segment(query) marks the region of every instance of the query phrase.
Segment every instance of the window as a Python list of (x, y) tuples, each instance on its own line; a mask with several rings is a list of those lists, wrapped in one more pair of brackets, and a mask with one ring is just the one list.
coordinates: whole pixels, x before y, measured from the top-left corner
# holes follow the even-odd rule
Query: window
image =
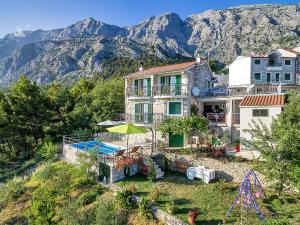
[(268, 117), (269, 112), (268, 109), (253, 109), (252, 112), (252, 116), (255, 117)]
[(285, 60), (285, 65), (289, 65), (287, 66), (291, 65), (291, 60)]
[(169, 102), (168, 113), (170, 115), (181, 115), (182, 111), (181, 113), (182, 109), (182, 102)]
[(278, 82), (280, 81), (280, 73), (276, 73), (275, 76), (275, 81)]
[(270, 83), (271, 81), (271, 73), (267, 73), (267, 83)]
[(254, 62), (255, 65), (260, 65), (261, 64), (261, 60), (259, 59), (255, 59)]
[(291, 80), (291, 74), (289, 73), (285, 73), (284, 78), (284, 80), (288, 81)]
[(160, 82), (161, 88), (160, 86), (161, 92), (161, 94), (172, 95), (181, 95), (182, 82), (181, 75), (175, 75), (171, 76), (165, 76), (160, 78)]
[(255, 80), (260, 80), (261, 78), (261, 73), (254, 73), (254, 76)]

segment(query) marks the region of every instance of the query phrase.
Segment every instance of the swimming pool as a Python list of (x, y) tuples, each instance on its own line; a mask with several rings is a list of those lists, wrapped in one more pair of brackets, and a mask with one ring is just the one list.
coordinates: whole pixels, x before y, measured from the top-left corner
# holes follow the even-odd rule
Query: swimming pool
[(122, 148), (117, 146), (102, 142), (94, 141), (89, 141), (85, 142), (81, 142), (73, 144), (71, 146), (81, 150), (87, 151), (85, 150), (91, 150), (95, 148), (97, 149), (98, 153), (111, 154), (112, 154), (121, 150), (122, 150)]

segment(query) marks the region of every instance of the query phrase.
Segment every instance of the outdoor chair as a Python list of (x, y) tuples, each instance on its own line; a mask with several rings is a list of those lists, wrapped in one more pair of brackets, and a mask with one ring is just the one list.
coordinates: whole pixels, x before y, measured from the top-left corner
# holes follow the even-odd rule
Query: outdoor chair
[(133, 159), (135, 155), (136, 156), (140, 157), (141, 153), (140, 149), (141, 151), (141, 147), (139, 146), (135, 146), (131, 149), (130, 154)]

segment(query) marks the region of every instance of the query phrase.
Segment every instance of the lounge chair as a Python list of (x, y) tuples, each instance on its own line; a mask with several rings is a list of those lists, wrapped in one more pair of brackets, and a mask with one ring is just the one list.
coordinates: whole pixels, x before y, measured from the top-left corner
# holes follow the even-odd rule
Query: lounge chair
[(130, 154), (132, 158), (136, 155), (139, 157), (141, 154), (140, 149), (142, 148), (139, 146), (135, 146), (131, 149)]

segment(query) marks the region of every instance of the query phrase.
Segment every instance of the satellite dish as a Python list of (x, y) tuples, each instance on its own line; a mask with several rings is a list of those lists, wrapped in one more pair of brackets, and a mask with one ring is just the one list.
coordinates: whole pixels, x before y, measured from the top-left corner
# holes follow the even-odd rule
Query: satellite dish
[(200, 96), (200, 89), (197, 87), (193, 87), (192, 90), (192, 95), (196, 97)]

